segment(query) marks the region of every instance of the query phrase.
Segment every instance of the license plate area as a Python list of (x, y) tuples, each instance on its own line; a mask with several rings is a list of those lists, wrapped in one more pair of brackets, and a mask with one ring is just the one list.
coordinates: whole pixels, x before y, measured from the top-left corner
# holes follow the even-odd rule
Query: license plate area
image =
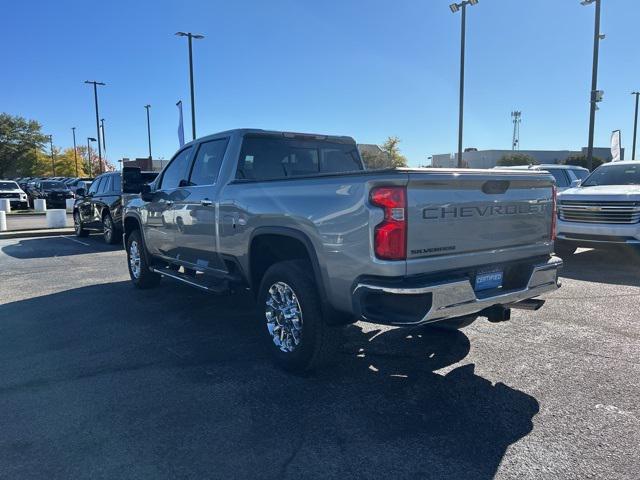
[(498, 268), (492, 268), (494, 269), (478, 271), (475, 277), (474, 291), (481, 291), (494, 289), (501, 288), (503, 284), (503, 280), (504, 276), (503, 270)]

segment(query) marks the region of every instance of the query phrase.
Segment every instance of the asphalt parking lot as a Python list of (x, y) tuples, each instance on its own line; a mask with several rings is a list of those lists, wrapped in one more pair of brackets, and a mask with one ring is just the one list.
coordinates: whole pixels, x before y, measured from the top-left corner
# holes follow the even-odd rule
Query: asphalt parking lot
[(0, 240), (0, 432), (0, 477), (7, 478), (474, 478), (638, 478), (640, 467), (640, 259), (631, 254), (582, 251), (565, 263), (563, 288), (551, 295), (540, 312), (514, 311), (512, 321), (497, 325), (481, 320), (459, 332), (395, 329), (358, 323), (347, 330), (337, 366), (303, 378), (274, 369), (261, 342), (261, 330), (248, 294), (215, 297), (166, 280), (157, 290), (137, 291), (129, 284), (124, 252), (94, 236), (78, 241), (73, 237)]

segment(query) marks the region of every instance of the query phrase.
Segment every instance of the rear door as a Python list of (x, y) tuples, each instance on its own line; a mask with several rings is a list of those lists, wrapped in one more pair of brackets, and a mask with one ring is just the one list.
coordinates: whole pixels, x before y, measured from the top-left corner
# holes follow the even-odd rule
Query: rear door
[(408, 228), (407, 251), (408, 259), (431, 258), (448, 255), (459, 255), (485, 252), (496, 252), (501, 249), (549, 242), (552, 210), (552, 184), (551, 177), (542, 173), (511, 174), (443, 172), (439, 173), (410, 173), (407, 190), (408, 212)]
[(104, 177), (98, 177), (91, 185), (82, 202), (79, 206), (80, 213), (82, 222), (89, 227), (93, 228), (97, 226), (96, 221), (95, 208), (94, 204), (95, 198), (98, 194), (98, 190), (102, 182)]
[(199, 143), (191, 168), (181, 183), (181, 194), (170, 208), (170, 215), (174, 223), (174, 253), (176, 260), (194, 265), (196, 269), (203, 271), (212, 270), (226, 271), (225, 264), (218, 256), (216, 222), (216, 191), (218, 176), (228, 143), (229, 138), (221, 138)]

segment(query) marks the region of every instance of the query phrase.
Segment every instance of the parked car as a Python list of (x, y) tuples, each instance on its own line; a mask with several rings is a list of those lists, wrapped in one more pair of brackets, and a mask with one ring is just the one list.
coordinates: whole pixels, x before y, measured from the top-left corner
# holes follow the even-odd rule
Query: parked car
[(79, 178), (74, 178), (69, 180), (65, 182), (69, 189), (74, 192), (79, 188), (83, 188), (88, 191), (90, 183), (93, 179), (89, 177), (83, 177)]
[[(264, 338), (278, 363), (292, 370), (309, 370), (330, 359), (335, 327), (358, 320), (399, 326), (414, 326), (436, 322), (447, 328), (460, 328), (483, 316), (494, 322), (508, 320), (511, 308), (537, 309), (545, 302), (533, 298), (558, 288), (557, 272), (563, 261), (552, 255), (555, 224), (555, 189), (552, 175), (520, 171), (421, 169), (392, 169), (366, 171), (353, 138), (240, 129), (197, 139), (180, 149), (156, 180), (125, 204), (124, 231), (130, 277), (136, 288), (155, 287), (164, 276), (219, 294), (240, 286), (253, 290), (262, 316)], [(181, 227), (173, 219), (184, 214), (191, 219)]]
[(580, 166), (553, 164), (540, 164), (538, 165), (504, 167), (494, 167), (498, 169), (529, 170), (530, 171), (544, 171), (550, 173), (555, 179), (558, 192), (560, 192), (577, 185), (589, 175), (589, 170)]
[(22, 209), (26, 209), (28, 206), (27, 194), (23, 191), (15, 181), (4, 180), (0, 180), (0, 199), (9, 199), (11, 208)]
[(556, 245), (556, 251), (561, 255), (571, 255), (579, 247), (595, 248), (609, 246), (629, 246), (640, 247), (640, 161), (620, 161), (601, 165), (586, 179), (578, 186), (565, 191), (559, 197), (558, 239)]
[(31, 182), (27, 185), (27, 194), (29, 202), (29, 206), (33, 207), (35, 199), (45, 199), (47, 207), (52, 208), (66, 208), (66, 200), (74, 197), (74, 193), (70, 191), (64, 183), (54, 180), (38, 180)]
[(122, 240), (122, 190), (121, 175), (118, 171), (99, 175), (91, 184), (88, 191), (81, 187), (77, 188), (76, 193), (77, 198), (73, 210), (74, 227), (76, 235), (80, 237), (86, 236), (92, 231), (102, 231), (105, 242), (112, 244)]

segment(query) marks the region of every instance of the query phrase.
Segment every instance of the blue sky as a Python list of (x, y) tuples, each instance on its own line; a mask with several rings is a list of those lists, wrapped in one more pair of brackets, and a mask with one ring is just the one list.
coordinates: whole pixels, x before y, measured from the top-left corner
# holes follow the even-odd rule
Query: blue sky
[[(99, 91), (101, 112), (106, 124), (107, 155), (111, 159), (147, 156), (145, 103), (152, 104), (152, 137), (154, 157), (170, 158), (178, 146), (176, 100), (183, 99), (185, 106), (185, 137), (191, 138), (186, 40), (173, 36), (179, 30), (203, 33), (207, 38), (194, 43), (197, 125), (199, 136), (238, 126), (351, 135), (360, 143), (382, 143), (388, 135), (400, 136), (402, 149), (413, 165), (424, 164), (428, 155), (456, 151), (460, 15), (450, 13), (447, 0), (298, 0), (118, 1), (26, 1), (5, 3), (1, 22), (3, 73), (0, 77), (0, 110), (39, 120), (58, 146), (71, 146), (71, 127), (76, 125), (80, 144), (96, 134), (92, 90), (82, 81), (96, 79), (108, 83)], [(582, 7), (578, 0), (483, 0), (468, 10), (465, 147), (511, 148), (510, 111), (522, 110), (521, 149), (579, 149), (587, 144), (594, 6)], [(635, 0), (604, 0), (603, 7), (599, 86), (606, 93), (596, 119), (596, 146), (608, 146), (611, 130), (622, 129), (623, 145), (630, 150), (633, 121), (633, 90), (640, 90), (640, 63), (638, 31), (640, 3)]]

